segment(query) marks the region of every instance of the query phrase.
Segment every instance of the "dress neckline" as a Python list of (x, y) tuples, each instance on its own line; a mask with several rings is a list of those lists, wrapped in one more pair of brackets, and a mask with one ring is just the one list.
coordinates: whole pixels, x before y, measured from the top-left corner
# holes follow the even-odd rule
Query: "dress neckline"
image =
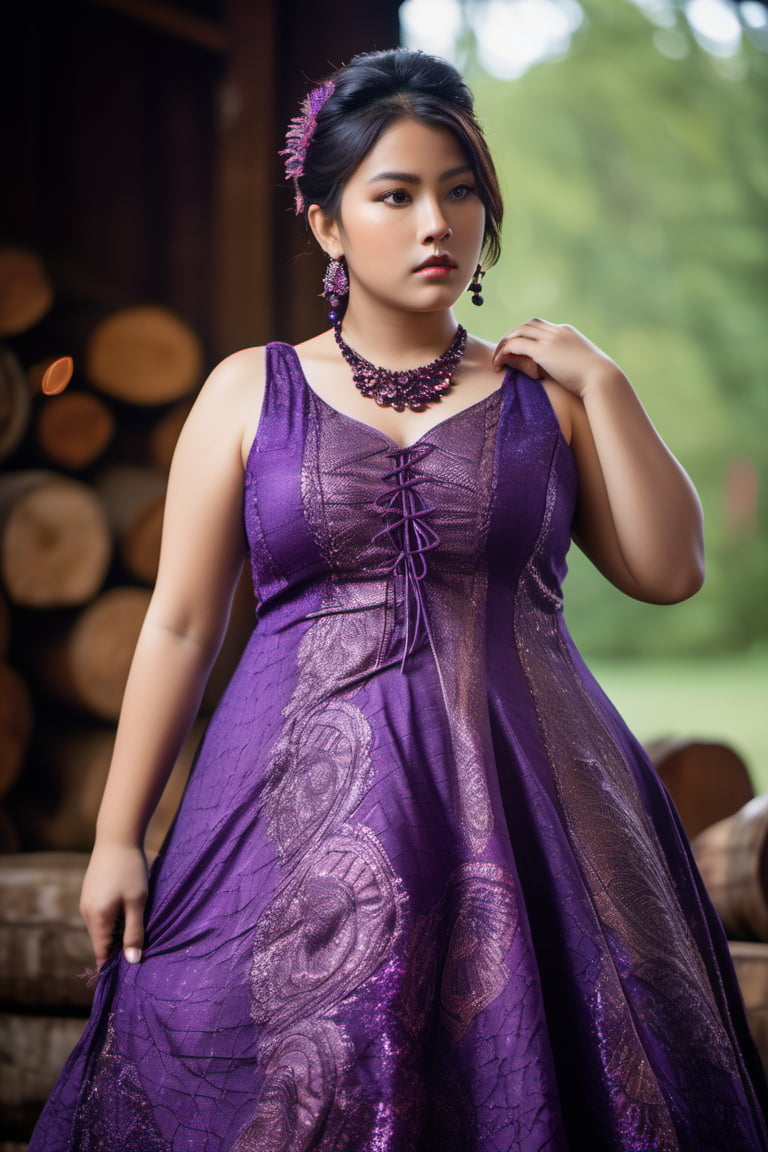
[(501, 394), (512, 372), (510, 368), (506, 369), (499, 386), (482, 398), (445, 417), (429, 427), (415, 440), (407, 445), (402, 445), (384, 432), (365, 421), (344, 412), (332, 405), (316, 392), (310, 383), (301, 360), (294, 346), (287, 345), (293, 355), (304, 387), (314, 401), (337, 417), (367, 431), (389, 445), (391, 449), (404, 453), (414, 450), (439, 428), (479, 408)]

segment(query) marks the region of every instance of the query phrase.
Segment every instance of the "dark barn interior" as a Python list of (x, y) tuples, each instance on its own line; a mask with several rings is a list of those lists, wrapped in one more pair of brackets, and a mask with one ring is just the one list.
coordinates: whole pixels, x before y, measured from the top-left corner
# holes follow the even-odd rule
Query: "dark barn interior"
[(398, 4), (392, 0), (370, 3), (335, 0), (321, 6), (304, 0), (191, 0), (174, 4), (142, 0), (85, 0), (57, 3), (32, 0), (5, 13), (2, 79), (7, 166), (1, 188), (3, 240), (32, 246), (55, 265), (70, 291), (94, 289), (115, 303), (149, 300), (170, 306), (201, 333), (211, 358), (269, 338), (293, 339), (310, 330), (318, 317), (314, 285), (302, 293), (306, 261), (291, 258), (308, 250), (303, 228), (294, 221), (278, 154), (286, 125), (307, 86), (358, 51), (398, 43)]

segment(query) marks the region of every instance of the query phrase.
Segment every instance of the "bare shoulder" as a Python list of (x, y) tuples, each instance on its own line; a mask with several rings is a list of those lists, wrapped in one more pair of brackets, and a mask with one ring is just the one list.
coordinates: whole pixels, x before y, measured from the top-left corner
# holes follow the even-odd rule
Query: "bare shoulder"
[(213, 393), (222, 398), (238, 395), (256, 389), (263, 393), (266, 361), (264, 347), (252, 347), (232, 353), (215, 366), (207, 378), (200, 392)]
[(227, 438), (236, 437), (240, 447), (241, 456), (245, 461), (255, 435), (261, 411), (266, 374), (265, 347), (253, 347), (238, 351), (226, 357), (209, 374), (198, 395), (190, 419), (205, 425), (209, 433), (213, 430)]
[[(539, 368), (538, 384), (545, 392), (550, 402), (565, 440), (570, 444), (580, 417), (579, 410), (582, 406), (578, 398), (553, 379), (543, 374)], [(497, 380), (499, 375), (493, 367), (493, 356), (497, 346), (472, 335), (469, 339), (464, 363), (471, 369), (493, 373)], [(531, 361), (525, 362), (528, 358), (521, 358), (519, 369), (529, 375), (537, 368)]]

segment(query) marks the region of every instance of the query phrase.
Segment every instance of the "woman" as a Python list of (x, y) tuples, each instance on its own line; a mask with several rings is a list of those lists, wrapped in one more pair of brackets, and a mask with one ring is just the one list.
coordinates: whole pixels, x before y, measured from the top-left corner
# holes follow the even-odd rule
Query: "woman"
[[(723, 939), (666, 796), (642, 752), (584, 667), (562, 622), (560, 588), (571, 533), (608, 579), (634, 597), (662, 603), (689, 597), (702, 583), (700, 507), (687, 477), (659, 439), (620, 368), (572, 328), (533, 318), (491, 347), (458, 327), (450, 310), (467, 284), (479, 303), (484, 269), (497, 257), (502, 205), (492, 163), (461, 77), (445, 62), (405, 50), (360, 56), (310, 95), (288, 135), (287, 163), (298, 204), (330, 262), (325, 284), (333, 328), (295, 348), (280, 343), (231, 355), (206, 382), (181, 438), (171, 473), (159, 577), (132, 667), (82, 903), (100, 971), (93, 1017), (40, 1122), (31, 1149), (227, 1152), (563, 1152), (567, 1149), (767, 1149), (760, 1077)], [(245, 553), (249, 550), (259, 607), (257, 626), (207, 734), (174, 826), (147, 883), (142, 843), (147, 821), (198, 705)]]

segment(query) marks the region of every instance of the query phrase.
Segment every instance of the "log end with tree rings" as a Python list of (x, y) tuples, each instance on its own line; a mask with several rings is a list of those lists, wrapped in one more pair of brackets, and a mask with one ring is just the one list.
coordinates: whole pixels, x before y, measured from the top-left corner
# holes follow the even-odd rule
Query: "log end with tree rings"
[(40, 406), (34, 426), (34, 436), (40, 452), (52, 463), (72, 471), (83, 469), (96, 462), (105, 452), (114, 434), (116, 422), (110, 409), (100, 397), (86, 391), (69, 391), (62, 395), (54, 397)]
[(30, 420), (32, 400), (32, 393), (25, 373), (15, 355), (8, 349), (0, 346), (0, 460), (9, 456), (18, 446), (23, 438)]
[(86, 374), (91, 383), (101, 391), (113, 397), (133, 404), (151, 406), (177, 400), (193, 392), (199, 384), (203, 369), (203, 355), (200, 340), (190, 327), (167, 309), (153, 306), (137, 306), (119, 311), (107, 317), (93, 331), (88, 342), (86, 357)]
[(693, 839), (692, 846), (695, 858), (708, 892), (730, 939), (768, 941), (768, 794), (761, 794), (753, 799), (735, 814), (706, 829)]
[(9, 599), (17, 605), (35, 608), (78, 606), (92, 598), (103, 585), (112, 555), (112, 541), (106, 514), (98, 497), (91, 488), (76, 480), (45, 471), (22, 471), (0, 478), (0, 572)]
[(116, 721), (119, 715), (122, 699), (133, 654), (150, 598), (150, 590), (124, 586), (108, 590), (80, 612), (73, 624), (58, 638), (44, 647), (40, 657), (39, 670), (46, 684), (64, 700), (104, 720)]
[(0, 335), (18, 335), (35, 326), (50, 310), (54, 299), (53, 287), (43, 262), (36, 254), (23, 248), (3, 247), (0, 251)]

